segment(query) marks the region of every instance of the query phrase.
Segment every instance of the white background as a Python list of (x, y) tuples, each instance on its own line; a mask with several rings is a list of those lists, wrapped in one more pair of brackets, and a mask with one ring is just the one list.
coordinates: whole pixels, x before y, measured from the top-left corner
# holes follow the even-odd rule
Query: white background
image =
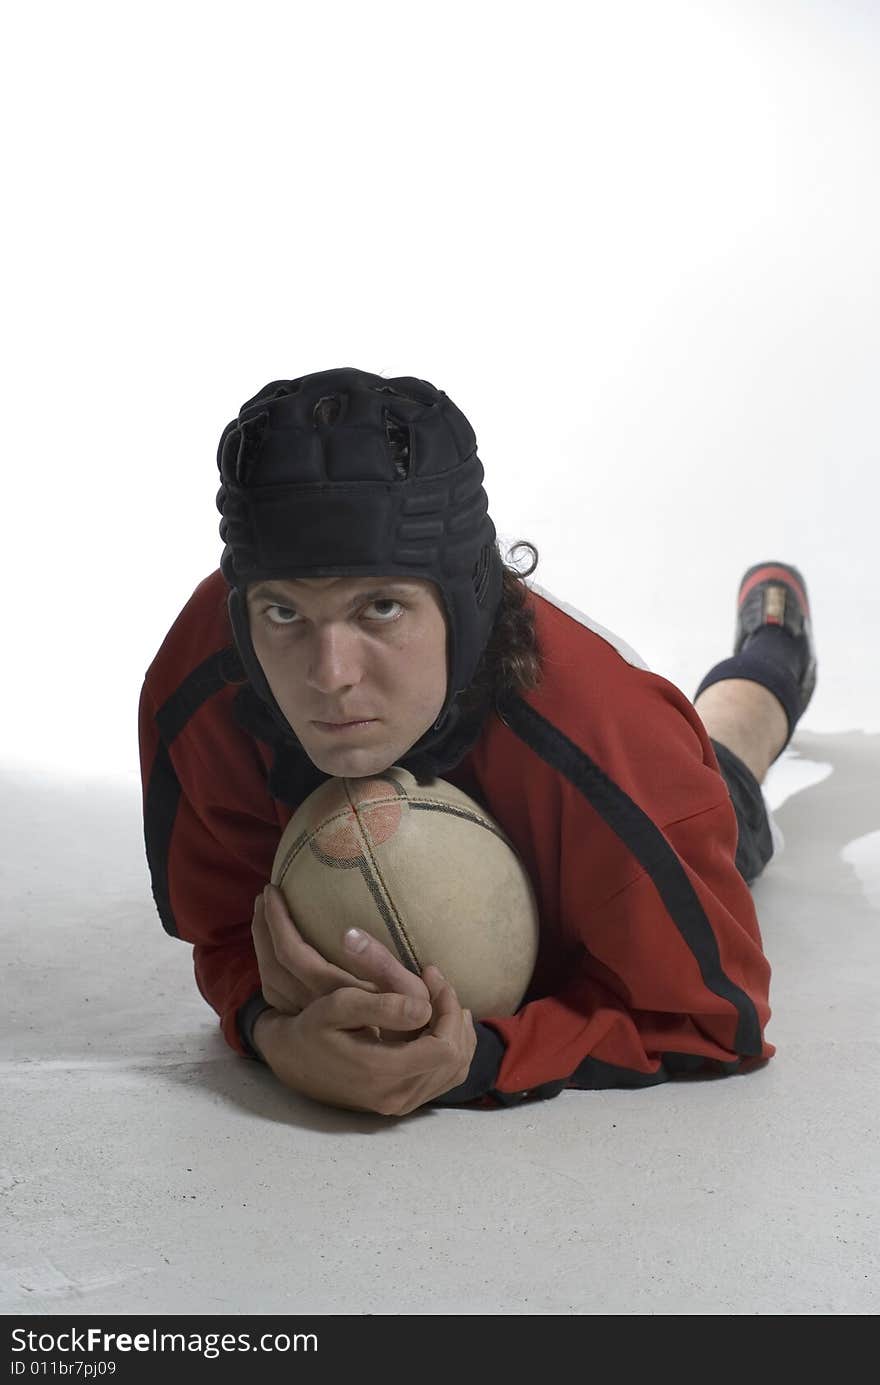
[[(848, 0), (365, 3), (85, 4), (10, 7), (0, 45), (3, 175), (2, 712), (0, 719), (0, 971), (6, 981), (0, 1064), (9, 1113), (0, 1150), (0, 1312), (34, 1314), (208, 1314), (266, 1314), (877, 1314), (878, 975), (880, 971), (880, 585), (878, 581), (880, 6)], [(313, 1104), (228, 1048), (193, 981), (191, 949), (163, 933), (144, 856), (136, 712), (143, 675), (183, 603), (219, 562), (216, 449), (223, 427), (266, 382), (342, 365), (425, 378), (446, 391), (474, 424), (498, 532), (539, 546), (536, 581), (617, 634), (690, 697), (709, 666), (732, 653), (737, 587), (746, 566), (772, 558), (799, 565), (809, 586), (819, 663), (816, 694), (764, 788), (787, 841), (752, 888), (772, 977), (771, 1064), (747, 1077), (581, 1092), (492, 1112), (422, 1110), (400, 1121)]]
[(266, 381), (343, 365), (428, 379), (451, 396), (475, 426), (493, 517), (503, 539), (530, 538), (541, 552), (536, 580), (616, 632), (691, 697), (708, 666), (731, 653), (737, 584), (747, 565), (773, 557), (798, 564), (807, 580), (820, 659), (819, 685), (803, 725), (839, 730), (880, 723), (880, 601), (876, 571), (878, 478), (880, 12), (869, 2), (566, 3), (186, 4), (21, 6), (7, 23), (1, 88), (6, 132), (3, 682), (2, 762), (86, 775), (137, 778), (136, 704), (144, 672), (186, 598), (219, 561), (216, 449), (223, 426)]

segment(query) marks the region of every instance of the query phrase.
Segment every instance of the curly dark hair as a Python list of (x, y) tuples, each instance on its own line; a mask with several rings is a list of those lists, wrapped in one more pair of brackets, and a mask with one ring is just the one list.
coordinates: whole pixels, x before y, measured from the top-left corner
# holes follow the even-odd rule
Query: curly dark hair
[(540, 682), (543, 670), (542, 658), (535, 628), (534, 611), (528, 604), (526, 578), (534, 572), (538, 562), (538, 552), (534, 545), (521, 539), (510, 548), (508, 560), (523, 549), (531, 553), (531, 565), (523, 570), (504, 559), (497, 541), (495, 546), (502, 560), (502, 593), (499, 607), (491, 634), (470, 684), (460, 695), (460, 704), (465, 714), (484, 703), (486, 699), (497, 700), (500, 696), (534, 689)]
[[(520, 539), (509, 549), (508, 558), (513, 558), (521, 549), (531, 553), (531, 565), (522, 570), (504, 559), (497, 541), (495, 545), (502, 562), (502, 595), (491, 634), (469, 685), (460, 695), (460, 706), (465, 715), (488, 701), (492, 703), (503, 695), (534, 689), (540, 682), (543, 670), (542, 659), (535, 628), (534, 613), (527, 601), (528, 588), (525, 579), (534, 572), (538, 561), (538, 552), (534, 545)], [(224, 677), (224, 682), (236, 686), (243, 686), (249, 680), (245, 676), (241, 678)]]

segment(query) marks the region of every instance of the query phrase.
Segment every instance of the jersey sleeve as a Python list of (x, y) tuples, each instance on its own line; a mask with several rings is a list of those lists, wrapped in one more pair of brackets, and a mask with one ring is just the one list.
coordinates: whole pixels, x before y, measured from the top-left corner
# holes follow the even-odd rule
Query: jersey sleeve
[(164, 725), (145, 682), (140, 695), (138, 720), (145, 848), (153, 896), (165, 931), (192, 944), (195, 979), (202, 996), (217, 1013), (226, 1042), (240, 1055), (256, 1056), (241, 1032), (239, 1010), (243, 1006), (252, 1023), (260, 1009), (260, 975), (251, 934), (254, 901), (268, 880), (281, 832), (265, 787), (261, 788), (257, 748), (224, 741), (214, 732), (199, 731), (190, 723), (179, 731)]

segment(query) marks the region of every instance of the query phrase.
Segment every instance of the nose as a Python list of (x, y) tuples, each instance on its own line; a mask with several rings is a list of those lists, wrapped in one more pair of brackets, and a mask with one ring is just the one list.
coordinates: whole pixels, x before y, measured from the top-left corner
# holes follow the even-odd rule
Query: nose
[(363, 677), (363, 668), (358, 633), (337, 625), (329, 624), (325, 629), (317, 628), (309, 634), (306, 680), (309, 685), (325, 695), (335, 694), (345, 688), (357, 685)]

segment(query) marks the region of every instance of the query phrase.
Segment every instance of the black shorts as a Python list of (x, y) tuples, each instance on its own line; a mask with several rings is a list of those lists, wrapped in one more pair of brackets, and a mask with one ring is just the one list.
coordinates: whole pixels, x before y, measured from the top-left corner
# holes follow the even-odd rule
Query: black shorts
[(739, 828), (738, 842), (735, 861), (736, 867), (749, 885), (758, 877), (774, 853), (774, 844), (761, 786), (746, 764), (722, 743), (710, 738), (733, 803)]

